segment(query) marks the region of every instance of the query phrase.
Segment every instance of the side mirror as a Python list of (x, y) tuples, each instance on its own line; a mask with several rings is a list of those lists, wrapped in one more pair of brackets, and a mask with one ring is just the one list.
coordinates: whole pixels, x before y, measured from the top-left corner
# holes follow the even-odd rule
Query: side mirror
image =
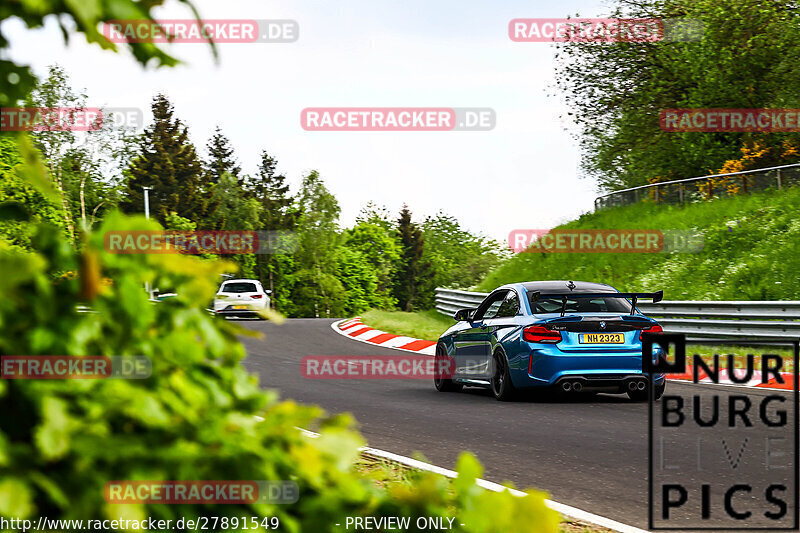
[(474, 308), (469, 308), (467, 309), (461, 309), (457, 311), (454, 315), (454, 319), (457, 321), (464, 321), (469, 320), (472, 315), (476, 309)]
[(270, 294), (273, 292), (270, 290), (266, 289), (264, 290), (265, 294)]

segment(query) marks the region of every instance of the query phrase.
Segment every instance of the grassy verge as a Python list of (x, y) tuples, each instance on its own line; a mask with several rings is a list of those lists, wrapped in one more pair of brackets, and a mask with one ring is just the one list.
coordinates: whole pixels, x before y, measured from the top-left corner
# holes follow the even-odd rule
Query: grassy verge
[(444, 331), (455, 323), (453, 319), (441, 314), (434, 310), (429, 310), (417, 312), (385, 311), (381, 310), (369, 310), (361, 315), (362, 322), (374, 328), (394, 334), (404, 335), (420, 339), (435, 341)]
[(800, 280), (796, 266), (800, 260), (800, 223), (796, 215), (796, 206), (800, 204), (800, 187), (790, 189), (743, 196), (690, 203), (684, 206), (647, 203), (608, 209), (585, 215), (560, 227), (564, 229), (668, 229), (687, 230), (704, 237), (705, 249), (699, 253), (520, 253), (489, 274), (477, 288), (487, 292), (505, 283), (535, 280), (557, 279), (594, 281), (608, 283), (624, 291), (650, 291), (663, 289), (665, 300), (697, 299), (702, 300), (787, 300), (800, 299)]
[[(418, 472), (404, 465), (390, 461), (361, 455), (355, 466), (356, 470), (376, 484), (384, 488), (389, 488), (393, 486), (411, 486)], [(559, 529), (560, 533), (611, 533), (611, 530), (563, 517)]]

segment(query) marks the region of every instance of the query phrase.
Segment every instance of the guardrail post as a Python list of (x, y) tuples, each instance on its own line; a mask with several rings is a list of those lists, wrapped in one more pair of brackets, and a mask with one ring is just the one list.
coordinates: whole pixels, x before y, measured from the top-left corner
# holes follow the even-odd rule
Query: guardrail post
[(714, 199), (713, 198), (713, 184), (710, 178), (708, 181), (707, 179), (708, 185), (708, 200)]
[(654, 187), (655, 191), (655, 203), (659, 203), (659, 188), (657, 185)]
[(777, 184), (778, 190), (781, 190), (782, 188), (781, 173), (781, 169), (778, 169), (777, 172)]
[(684, 196), (683, 183), (679, 184), (679, 201), (681, 205), (684, 203)]

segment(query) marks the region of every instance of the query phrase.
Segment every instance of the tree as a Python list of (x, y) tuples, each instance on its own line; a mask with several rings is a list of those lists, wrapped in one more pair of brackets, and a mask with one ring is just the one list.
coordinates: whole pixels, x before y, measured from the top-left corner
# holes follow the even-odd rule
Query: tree
[[(124, 517), (136, 525), (149, 518), (196, 521), (212, 512), (226, 523), (241, 519), (262, 529), (275, 528), (270, 515), (291, 531), (321, 531), (346, 515), (429, 517), (458, 516), (476, 531), (532, 529), (546, 533), (558, 531), (559, 515), (547, 507), (543, 492), (522, 496), (480, 490), (476, 483), (483, 470), (473, 455), (463, 454), (457, 464), (458, 477), (452, 485), (429, 473), (419, 474), (399, 493), (374, 484), (359, 474), (354, 463), (363, 442), (347, 416), (323, 418), (319, 409), (276, 400), (276, 396), (259, 388), (257, 380), (240, 365), (246, 353), (236, 337), (243, 330), (209, 315), (205, 308), (213, 296), (223, 264), (177, 255), (157, 257), (134, 254), (109, 254), (103, 247), (107, 231), (154, 231), (157, 223), (114, 213), (100, 230), (89, 234), (81, 251), (47, 224), (35, 223), (32, 252), (12, 249), (0, 240), (0, 281), (3, 297), (0, 301), (0, 353), (82, 356), (100, 354), (143, 354), (154, 370), (148, 379), (40, 380), (34, 379), (0, 380), (0, 515), (25, 520), (44, 515), (59, 520)], [(295, 504), (278, 505), (268, 502), (224, 505), (190, 504), (175, 506), (146, 503), (110, 507), (103, 490), (109, 480), (253, 479), (292, 480), (302, 498)], [(99, 41), (97, 23), (122, 13), (150, 20), (152, 4), (128, 0), (108, 0), (97, 4), (14, 2), (0, 4), (0, 20), (17, 14), (32, 28), (52, 13), (67, 35), (73, 24), (90, 42)], [(19, 175), (49, 196), (51, 192), (37, 156), (26, 153)], [(148, 280), (173, 287), (179, 296), (157, 306), (148, 301), (141, 285)], [(26, 86), (10, 75), (26, 69), (2, 60), (0, 78), (9, 81), (12, 91), (0, 84), (2, 103)], [(141, 62), (165, 55), (150, 43), (134, 48)], [(319, 427), (320, 439), (307, 439), (297, 427)], [(58, 279), (65, 269), (78, 270), (78, 279)], [(90, 304), (96, 313), (80, 313), (77, 304)], [(115, 281), (104, 288), (101, 272)], [(23, 150), (29, 147), (23, 134), (17, 138)], [(0, 34), (0, 51), (8, 44)]]
[(297, 230), (298, 249), (296, 255), (297, 269), (297, 295), (294, 299), (298, 313), (302, 316), (337, 316), (344, 312), (345, 302), (344, 288), (336, 276), (336, 255), (340, 242), (337, 221), (341, 210), (336, 199), (325, 186), (317, 171), (313, 171), (303, 178), (297, 204), (301, 212)]
[(234, 175), (225, 172), (220, 177), (218, 182), (212, 187), (211, 195), (212, 203), (217, 207), (211, 218), (213, 228), (220, 230), (235, 230), (250, 231), (258, 229), (259, 205), (257, 199), (248, 196), (246, 192), (239, 186), (239, 182)]
[(401, 309), (407, 311), (411, 311), (419, 307), (420, 290), (424, 283), (424, 277), (428, 272), (428, 265), (423, 261), (424, 241), (423, 234), (416, 224), (412, 223), (410, 210), (404, 204), (397, 222), (397, 232), (400, 243), (400, 261), (395, 288), (395, 296)]
[(727, 160), (736, 159), (742, 146), (756, 144), (777, 148), (771, 152), (777, 159), (763, 163), (781, 162), (779, 146), (789, 138), (799, 138), (797, 133), (750, 133), (664, 132), (659, 125), (660, 110), (675, 108), (793, 108), (800, 100), (800, 85), (789, 81), (800, 79), (800, 12), (796, 0), (618, 0), (615, 16), (649, 18), (699, 20), (702, 24), (702, 39), (694, 42), (621, 42), (608, 45), (575, 42), (559, 45), (557, 78), (578, 128), (584, 157), (583, 165), (588, 175), (597, 178), (604, 189), (616, 189), (706, 174), (722, 167)]
[(345, 236), (345, 247), (360, 253), (370, 268), (371, 273), (376, 277), (374, 293), (370, 300), (370, 306), (387, 309), (392, 308), (397, 305), (397, 301), (393, 293), (398, 265), (400, 258), (400, 249), (395, 231), (370, 220), (376, 220), (372, 218), (359, 218), (353, 228), (346, 231)]
[(209, 158), (206, 164), (207, 181), (212, 184), (217, 184), (226, 172), (235, 178), (237, 182), (241, 183), (241, 169), (237, 164), (233, 149), (228, 138), (223, 135), (218, 125), (214, 134), (208, 143), (207, 147), (209, 154)]
[(174, 211), (180, 216), (191, 220), (203, 228), (216, 207), (208, 199), (211, 189), (195, 149), (188, 137), (188, 130), (174, 114), (173, 106), (164, 94), (154, 96), (152, 107), (154, 122), (146, 130), (140, 142), (138, 154), (126, 171), (127, 177), (120, 207), (127, 213), (141, 213), (143, 204), (143, 187), (152, 187), (149, 196), (151, 216), (163, 223), (170, 212)]
[(345, 316), (352, 316), (374, 307), (382, 307), (378, 297), (378, 276), (365, 255), (361, 252), (346, 246), (342, 246), (336, 249), (336, 278), (341, 284), (345, 293), (344, 310)]
[(277, 160), (262, 150), (261, 158), (256, 175), (248, 180), (247, 186), (261, 205), (261, 227), (266, 230), (289, 230), (294, 228), (299, 213), (293, 208), (294, 200), (289, 192), (289, 186), (284, 175), (277, 173)]
[(425, 241), (423, 260), (430, 266), (429, 275), (425, 277), (425, 284), (420, 299), (424, 307), (434, 306), (434, 289), (438, 286), (468, 288), (476, 284), (488, 273), (499, 265), (509, 254), (502, 244), (483, 235), (473, 233), (462, 227), (456, 218), (440, 211), (436, 215), (426, 218), (421, 227)]
[[(22, 218), (38, 222), (45, 222), (64, 230), (65, 218), (62, 210), (55, 204), (49, 201), (34, 187), (18, 174), (22, 167), (22, 159), (13, 140), (8, 138), (0, 138), (0, 210), (5, 209), (12, 208), (23, 213)], [(27, 249), (31, 249), (30, 225), (4, 216), (0, 213), (0, 238), (12, 245)]]
[[(111, 121), (97, 120), (89, 131), (72, 131), (56, 125), (42, 124), (44, 128), (30, 133), (35, 145), (41, 152), (59, 198), (67, 232), (74, 238), (76, 226), (85, 230), (93, 224), (96, 217), (116, 204), (121, 165), (128, 160), (127, 148), (132, 142), (131, 130), (116, 125)], [(51, 65), (46, 78), (36, 86), (26, 101), (26, 106), (42, 108), (64, 108), (85, 109), (87, 96), (72, 89), (67, 73), (59, 65)]]
[(385, 206), (379, 206), (370, 200), (359, 212), (356, 218), (356, 224), (366, 223), (378, 225), (388, 231), (394, 229), (394, 222), (391, 214)]
[[(68, 154), (76, 141), (75, 132), (62, 128), (58, 125), (48, 125), (41, 125), (46, 129), (30, 132), (36, 146), (40, 150), (58, 192), (67, 231), (71, 239), (74, 239), (75, 231), (65, 169), (74, 169), (68, 160)], [(48, 69), (48, 74), (45, 80), (37, 84), (27, 99), (26, 106), (31, 107), (55, 109), (60, 108), (86, 108), (86, 95), (82, 93), (75, 93), (71, 87), (65, 71), (57, 65), (51, 65)]]
[[(220, 177), (218, 182), (212, 186), (211, 203), (217, 207), (211, 218), (211, 227), (218, 230), (235, 231), (252, 231), (258, 229), (259, 209), (259, 203), (255, 198), (249, 197), (242, 188), (234, 175), (224, 172)], [(230, 257), (230, 260), (238, 264), (240, 274), (244, 277), (251, 277), (255, 275), (256, 254), (238, 254)]]
[(278, 309), (287, 312), (292, 306), (290, 296), (294, 281), (294, 261), (292, 257), (292, 251), (295, 240), (293, 233), (296, 228), (299, 212), (289, 191), (289, 186), (284, 175), (277, 172), (277, 160), (262, 150), (260, 163), (255, 176), (246, 181), (247, 187), (259, 205), (259, 229), (281, 241), (277, 250), (269, 250), (269, 254), (259, 254), (256, 258), (256, 269), (260, 277), (267, 280), (268, 287), (272, 292), (272, 301)]

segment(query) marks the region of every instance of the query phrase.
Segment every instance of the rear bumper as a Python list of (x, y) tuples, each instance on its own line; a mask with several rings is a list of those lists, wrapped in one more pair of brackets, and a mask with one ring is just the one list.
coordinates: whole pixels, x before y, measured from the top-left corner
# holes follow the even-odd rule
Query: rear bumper
[[(554, 346), (533, 349), (519, 359), (518, 371), (512, 374), (514, 385), (521, 388), (532, 387), (546, 387), (559, 385), (565, 380), (578, 381), (586, 388), (626, 389), (631, 380), (646, 380), (650, 377), (642, 371), (642, 351), (625, 350), (602, 352), (564, 352)], [(665, 374), (656, 374), (653, 380), (659, 385), (664, 382)]]
[[(641, 373), (624, 375), (618, 374), (571, 375), (562, 377), (556, 380), (553, 385), (555, 388), (562, 389), (565, 383), (569, 383), (569, 387), (578, 390), (575, 386), (576, 382), (580, 384), (582, 390), (587, 391), (604, 391), (625, 392), (629, 390), (635, 390), (640, 382), (645, 384), (638, 387), (644, 388), (648, 382), (648, 376)], [(654, 384), (657, 386), (663, 385), (665, 378), (663, 374), (654, 377)]]
[(227, 307), (213, 311), (218, 315), (225, 316), (259, 316), (259, 310), (251, 308), (245, 309), (233, 309), (232, 306), (227, 306)]

